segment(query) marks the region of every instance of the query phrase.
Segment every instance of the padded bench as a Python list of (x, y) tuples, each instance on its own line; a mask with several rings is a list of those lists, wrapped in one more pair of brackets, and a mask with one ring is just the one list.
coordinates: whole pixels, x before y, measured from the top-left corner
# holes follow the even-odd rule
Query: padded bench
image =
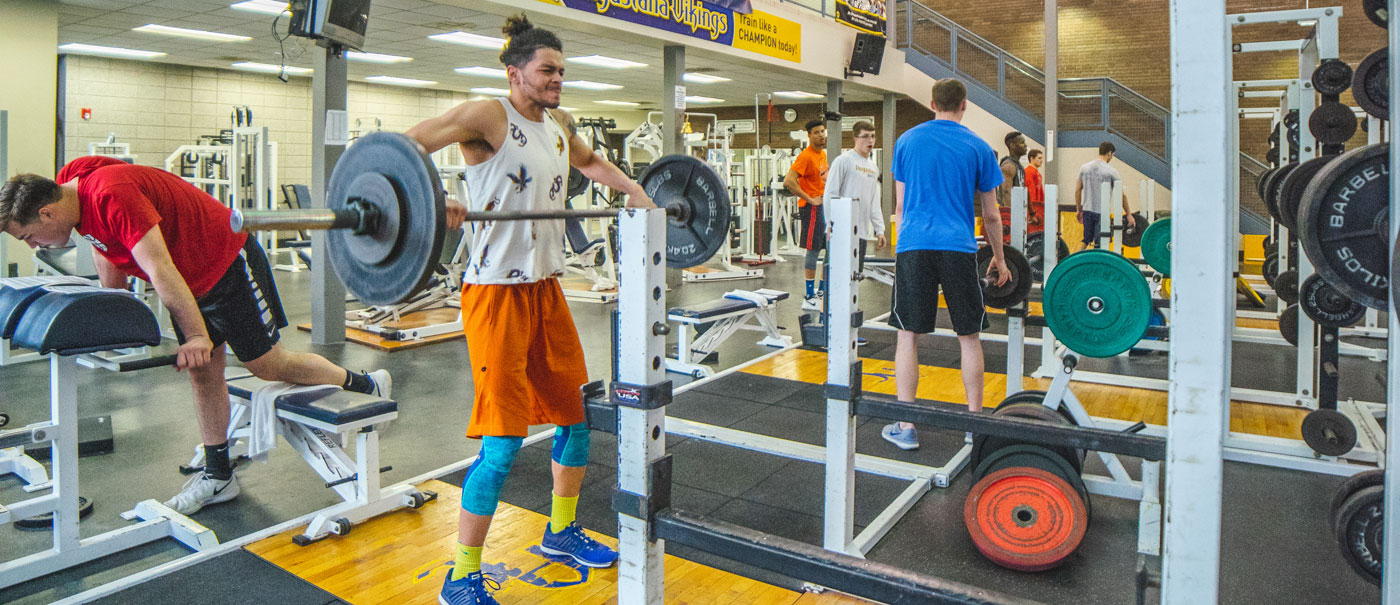
[[(741, 329), (765, 332), (765, 337), (758, 344), (772, 347), (783, 348), (794, 346), (791, 337), (782, 334), (776, 320), (776, 303), (789, 298), (789, 292), (767, 289), (754, 291), (735, 290), (727, 293), (721, 298), (692, 306), (671, 308), (668, 312), (668, 320), (678, 324), (678, 339), (677, 356), (666, 360), (667, 370), (703, 378), (713, 375), (713, 370), (701, 364), (729, 337)], [(750, 319), (756, 320), (758, 325), (749, 324)], [(696, 333), (692, 342), (691, 329)]]
[[(391, 469), (380, 466), (378, 440), (380, 429), (399, 415), (397, 401), (366, 394), (328, 388), (317, 390), (295, 390), (281, 394), (274, 399), (279, 433), (323, 479), (325, 487), (333, 489), (342, 497), (342, 503), (323, 510), (313, 519), (304, 532), (294, 537), (296, 544), (305, 545), (332, 535), (345, 535), (356, 524), (375, 516), (405, 507), (417, 508), (436, 498), (436, 494), (407, 485), (380, 488), (380, 474)], [(227, 368), (226, 373), (230, 404), (229, 444), (231, 458), (243, 460), (248, 458), (248, 440), (252, 432), (252, 400), (260, 389), (290, 386), (260, 379), (239, 368)], [(204, 464), (203, 446), (197, 446), (192, 461), (182, 472), (197, 472)], [(355, 444), (353, 458), (345, 447), (353, 440)]]

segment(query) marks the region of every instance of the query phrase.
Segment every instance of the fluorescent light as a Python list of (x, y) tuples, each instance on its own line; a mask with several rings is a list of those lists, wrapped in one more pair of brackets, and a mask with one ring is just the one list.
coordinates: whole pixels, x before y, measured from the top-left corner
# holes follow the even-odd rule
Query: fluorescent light
[(460, 31), (454, 32), (430, 35), (429, 38), (433, 40), (458, 44), (468, 46), (490, 49), (500, 49), (504, 47), (505, 39), (468, 33)]
[(460, 74), (474, 76), (498, 78), (502, 79), (507, 78), (507, 74), (506, 70), (479, 66), (463, 67), (454, 69), (455, 72)]
[[(233, 68), (246, 71), (277, 74), (284, 69), (278, 65), (250, 62), (239, 62), (231, 65)], [(310, 68), (287, 66), (285, 68), (286, 73), (290, 75), (310, 75), (314, 70)]]
[(773, 93), (774, 96), (786, 98), (799, 99), (816, 99), (823, 98), (823, 95), (815, 94), (802, 91), (780, 91)]
[(135, 31), (211, 41), (227, 42), (246, 41), (251, 40), (251, 37), (192, 29), (180, 28), (154, 24), (149, 24), (132, 29)]
[(375, 53), (352, 51), (347, 51), (345, 55), (347, 59), (362, 62), (382, 64), (388, 64), (410, 62), (414, 58), (408, 57)]
[(640, 103), (627, 101), (603, 100), (594, 101), (594, 102), (600, 104), (615, 106), (630, 107), (635, 107), (640, 106)]
[(683, 76), (683, 81), (691, 83), (706, 84), (731, 81), (729, 78), (701, 73), (685, 73)]
[(248, 0), (230, 5), (232, 9), (271, 15), (290, 14), (288, 3), (274, 0)]
[(686, 102), (703, 104), (714, 103), (720, 103), (725, 102), (725, 100), (716, 98), (701, 96), (686, 96), (685, 98)]
[(570, 112), (574, 112), (579, 111), (577, 108), (561, 106), (557, 108), (559, 109)]
[(125, 58), (142, 59), (150, 59), (166, 55), (166, 53), (160, 52), (137, 50), (113, 47), (100, 46), (77, 43), (71, 43), (58, 46), (58, 50), (70, 53), (96, 55)]
[(492, 87), (477, 87), (469, 89), (469, 92), (483, 94), (501, 96), (505, 96), (509, 95), (510, 91), (509, 89), (496, 88)]
[(437, 81), (432, 81), (386, 76), (372, 76), (364, 78), (366, 81), (383, 84), (406, 86), (425, 86), (437, 84)]
[(617, 69), (634, 68), (647, 66), (647, 64), (621, 59), (614, 58), (595, 54), (595, 55), (568, 58), (567, 61), (598, 67)]
[(618, 90), (624, 87), (619, 85), (581, 80), (575, 81), (565, 81), (562, 86), (590, 90)]

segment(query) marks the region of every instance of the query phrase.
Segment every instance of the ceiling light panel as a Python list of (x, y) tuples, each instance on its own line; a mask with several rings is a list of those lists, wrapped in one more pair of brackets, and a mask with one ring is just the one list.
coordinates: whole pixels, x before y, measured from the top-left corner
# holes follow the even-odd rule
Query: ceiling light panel
[(271, 0), (247, 0), (247, 1), (231, 4), (230, 8), (237, 10), (270, 15), (289, 14), (289, 10), (288, 3)]
[(59, 51), (68, 53), (94, 55), (123, 58), (140, 59), (150, 59), (167, 55), (167, 53), (114, 47), (101, 46), (78, 43), (71, 43), (58, 46)]
[(774, 96), (793, 99), (817, 99), (824, 98), (824, 96), (817, 94), (801, 91), (781, 91), (772, 93)]
[(687, 73), (683, 75), (683, 80), (688, 83), (707, 84), (732, 81), (728, 78), (708, 74), (698, 73)]
[(431, 81), (380, 75), (381, 76), (372, 76), (364, 78), (366, 81), (375, 83), (392, 85), (417, 87), (426, 86), (437, 84), (437, 81)]
[(618, 90), (624, 87), (620, 85), (581, 80), (574, 81), (565, 81), (562, 86), (573, 88), (588, 90)]
[(154, 24), (148, 24), (134, 29), (132, 31), (165, 35), (209, 41), (228, 42), (239, 42), (251, 40), (252, 37), (193, 29), (180, 28)]
[(567, 61), (597, 67), (616, 69), (622, 69), (642, 67), (646, 67), (648, 64), (621, 59), (614, 58), (601, 55), (590, 55), (588, 56), (574, 57), (566, 59)]
[(276, 74), (280, 73), (285, 69), (286, 74), (301, 76), (313, 74), (314, 70), (309, 68), (290, 66), (283, 67), (278, 65), (252, 62), (239, 62), (231, 65), (233, 68), (246, 71)]
[(492, 87), (476, 87), (469, 89), (469, 92), (480, 94), (494, 95), (499, 96), (505, 96), (509, 94), (509, 89), (496, 88)]
[(470, 76), (488, 77), (503, 79), (507, 78), (507, 74), (506, 70), (502, 69), (479, 66), (474, 66), (470, 67), (461, 67), (453, 69), (457, 73)]
[(457, 44), (479, 48), (492, 49), (502, 49), (505, 43), (504, 39), (458, 31), (453, 32), (429, 35), (428, 38), (437, 41)]
[(722, 103), (726, 100), (716, 98), (701, 96), (686, 96), (685, 99), (688, 103), (707, 104)]
[(351, 51), (345, 53), (346, 59), (354, 61), (381, 64), (388, 64), (403, 63), (413, 61), (412, 57), (399, 56), (386, 54)]
[(628, 107), (636, 107), (640, 106), (640, 103), (627, 101), (605, 100), (598, 100), (593, 103), (613, 106)]

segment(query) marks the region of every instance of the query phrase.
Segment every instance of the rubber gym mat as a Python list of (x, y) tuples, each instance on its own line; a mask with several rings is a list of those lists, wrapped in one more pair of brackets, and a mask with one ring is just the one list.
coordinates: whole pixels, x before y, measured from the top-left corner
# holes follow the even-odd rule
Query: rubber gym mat
[(332, 594), (244, 550), (239, 549), (135, 586), (91, 603), (103, 605), (186, 605), (192, 603), (208, 605), (222, 604), (275, 603), (282, 605), (336, 605), (345, 603)]

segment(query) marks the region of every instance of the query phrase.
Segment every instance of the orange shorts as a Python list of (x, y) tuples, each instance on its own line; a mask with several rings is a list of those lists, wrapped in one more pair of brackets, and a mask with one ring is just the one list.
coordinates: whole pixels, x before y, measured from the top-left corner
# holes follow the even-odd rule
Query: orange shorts
[(526, 436), (528, 426), (540, 424), (572, 425), (586, 421), (580, 388), (588, 380), (583, 351), (569, 308), (556, 278), (532, 283), (501, 285), (464, 284), (461, 294), (463, 331), (467, 342), (475, 389), (474, 405), (467, 433), (468, 438), (487, 436)]

